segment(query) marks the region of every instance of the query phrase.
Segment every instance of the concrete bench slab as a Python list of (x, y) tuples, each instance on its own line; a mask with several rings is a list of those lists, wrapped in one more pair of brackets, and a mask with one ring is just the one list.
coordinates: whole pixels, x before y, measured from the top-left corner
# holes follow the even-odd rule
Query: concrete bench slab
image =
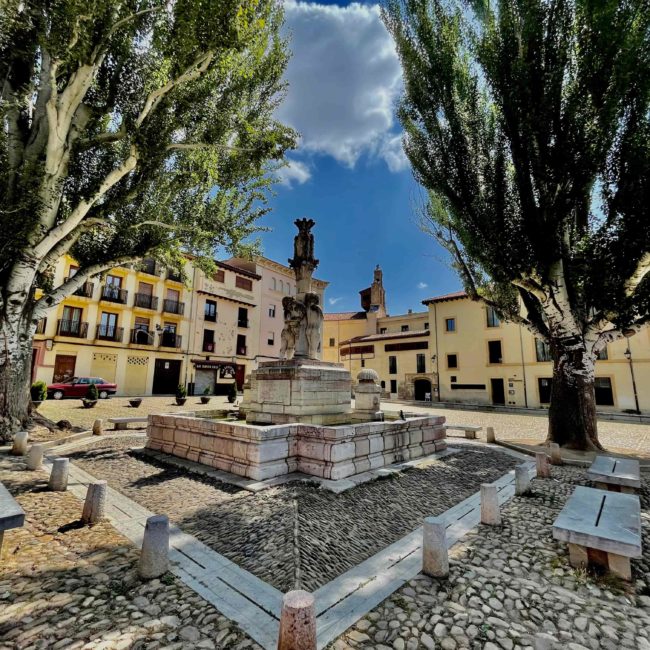
[(5, 530), (7, 530), (24, 526), (25, 514), (22, 508), (2, 483), (0, 483), (0, 552), (1, 550)]
[(601, 455), (597, 456), (587, 472), (587, 478), (594, 482), (597, 488), (617, 492), (623, 492), (632, 493), (641, 488), (639, 460), (618, 458)]
[(612, 572), (627, 580), (631, 580), (630, 558), (640, 558), (642, 554), (641, 537), (640, 502), (638, 496), (578, 486), (553, 524), (553, 537), (558, 540), (569, 542), (570, 563), (576, 567), (585, 567), (590, 562), (607, 566)]
[(141, 416), (139, 417), (121, 417), (109, 418), (107, 422), (114, 424), (115, 430), (122, 430), (127, 429), (129, 423), (148, 423), (148, 416)]
[(478, 426), (466, 425), (449, 425), (444, 425), (445, 430), (456, 430), (463, 431), (467, 439), (476, 439), (476, 433), (482, 430), (482, 427)]

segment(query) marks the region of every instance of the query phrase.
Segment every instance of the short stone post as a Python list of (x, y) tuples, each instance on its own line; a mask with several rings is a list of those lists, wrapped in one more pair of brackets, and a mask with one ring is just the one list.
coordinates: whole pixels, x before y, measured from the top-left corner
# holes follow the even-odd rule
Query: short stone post
[(487, 443), (496, 443), (496, 438), (495, 434), (494, 429), (493, 427), (487, 427), (486, 430), (486, 439)]
[(28, 432), (22, 431), (18, 432), (14, 435), (13, 442), (11, 453), (12, 455), (21, 456), (27, 453)]
[(101, 436), (103, 433), (103, 420), (101, 419), (96, 419), (93, 424), (92, 429), (92, 434), (97, 436)]
[(32, 470), (38, 470), (42, 466), (44, 454), (44, 446), (41, 444), (35, 444), (30, 447), (26, 461), (27, 469)]
[(515, 467), (515, 495), (520, 496), (529, 493), (530, 489), (530, 477), (528, 468), (526, 464), (520, 464)]
[(69, 458), (54, 458), (52, 465), (52, 469), (49, 480), (48, 486), (51, 491), (66, 491), (67, 489), (69, 469)]
[(169, 520), (167, 516), (163, 515), (155, 515), (147, 519), (140, 558), (138, 568), (138, 572), (141, 578), (146, 579), (152, 579), (160, 576), (167, 572), (169, 563), (168, 559), (169, 543)]
[(550, 447), (551, 463), (554, 465), (562, 465), (563, 463), (561, 454), (560, 445), (556, 443), (550, 443)]
[(297, 590), (286, 593), (283, 597), (277, 650), (316, 650), (316, 628), (315, 601), (312, 594), (303, 590)]
[(423, 531), (423, 573), (432, 577), (439, 578), (446, 578), (449, 574), (448, 550), (446, 542), (446, 526), (444, 520), (438, 517), (428, 517), (424, 520)]
[(493, 484), (481, 484), (480, 490), (481, 508), (481, 523), (488, 525), (501, 525), (501, 515), (498, 500), (497, 486)]
[(538, 478), (550, 478), (550, 468), (547, 457), (546, 452), (535, 452), (536, 462), (536, 469)]
[(107, 481), (99, 481), (95, 483), (89, 484), (82, 513), (82, 522), (86, 524), (93, 524), (98, 522), (104, 517), (106, 500), (107, 485)]

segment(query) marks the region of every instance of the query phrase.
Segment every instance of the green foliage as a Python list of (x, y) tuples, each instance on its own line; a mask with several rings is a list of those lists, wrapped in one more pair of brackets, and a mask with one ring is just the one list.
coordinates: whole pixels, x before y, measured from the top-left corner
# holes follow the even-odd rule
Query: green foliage
[(45, 401), (47, 398), (47, 385), (43, 380), (38, 380), (32, 384), (30, 392), (32, 401)]
[(99, 399), (99, 395), (97, 387), (94, 383), (89, 385), (89, 387), (86, 394), (86, 399), (92, 401), (97, 400)]
[(212, 391), (210, 386), (208, 386), (204, 389), (203, 394), (204, 396), (210, 395)]
[(184, 384), (179, 384), (176, 390), (176, 397), (181, 399), (187, 397), (187, 390)]
[(404, 147), (418, 181), (427, 189), (429, 200), (423, 211), (423, 227), (447, 248), (470, 296), (494, 303), (504, 315), (523, 322), (545, 338), (559, 337), (544, 301), (554, 296), (560, 268), (576, 332), (640, 326), (650, 320), (650, 283), (647, 279), (650, 243), (650, 11), (646, 0), (556, 0), (500, 0), (494, 3), (433, 0), (389, 0), (382, 14), (395, 41), (404, 72), (405, 93), (398, 112), (405, 131)]
[[(125, 2), (64, 0), (24, 2), (6, 0), (0, 13), (0, 74), (4, 82), (0, 103), (0, 285), (7, 285), (24, 250), (32, 250), (55, 225), (70, 223), (81, 207), (88, 210), (75, 226), (36, 259), (39, 287), (57, 257), (68, 250), (80, 264), (79, 272), (150, 255), (171, 267), (182, 268), (184, 252), (198, 255), (198, 263), (209, 268), (215, 249), (225, 248), (237, 255), (250, 253), (257, 220), (268, 211), (266, 203), (277, 167), (282, 164), (285, 151), (295, 145), (295, 132), (274, 120), (274, 112), (284, 93), (282, 77), (288, 58), (286, 42), (279, 33), (283, 18), (281, 5), (274, 0), (129, 0)], [(70, 100), (72, 119), (68, 129), (63, 122), (58, 133), (65, 153), (59, 161), (53, 153), (56, 144), (44, 104), (56, 91), (59, 122), (66, 120), (64, 102)], [(134, 158), (133, 169), (116, 181), (110, 176)], [(75, 83), (88, 72), (88, 83), (75, 94)], [(44, 298), (54, 303), (65, 296), (56, 294)], [(47, 81), (56, 76), (55, 90)]]

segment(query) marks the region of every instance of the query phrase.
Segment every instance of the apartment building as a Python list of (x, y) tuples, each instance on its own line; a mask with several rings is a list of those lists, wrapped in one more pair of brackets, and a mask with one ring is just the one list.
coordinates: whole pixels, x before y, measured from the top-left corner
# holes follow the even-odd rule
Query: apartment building
[[(494, 310), (469, 299), (463, 291), (434, 297), (422, 302), (428, 311), (392, 316), (387, 315), (380, 271), (376, 269), (373, 286), (360, 292), (362, 311), (326, 315), (324, 331), (324, 359), (344, 363), (355, 377), (361, 367), (370, 367), (378, 372), (385, 395), (393, 398), (502, 405), (516, 407), (545, 408), (550, 402), (552, 364), (548, 346), (523, 327), (513, 323), (502, 322)], [(615, 342), (602, 351), (596, 364), (596, 401), (599, 411), (650, 411), (650, 329), (646, 329), (631, 337)], [(363, 301), (371, 293), (373, 299)]]

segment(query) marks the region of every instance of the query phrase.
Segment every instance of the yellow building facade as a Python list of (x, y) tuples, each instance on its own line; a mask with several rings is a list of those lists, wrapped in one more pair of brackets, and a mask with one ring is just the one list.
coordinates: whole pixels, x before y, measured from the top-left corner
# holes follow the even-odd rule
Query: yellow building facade
[[(361, 292), (362, 311), (325, 315), (324, 338), (324, 360), (345, 363), (354, 377), (363, 366), (378, 371), (385, 396), (397, 399), (503, 405), (507, 407), (545, 408), (549, 404), (552, 373), (552, 364), (548, 347), (525, 328), (513, 323), (502, 322), (493, 310), (459, 292), (431, 298), (422, 302), (428, 311), (394, 316), (386, 315), (383, 288), (374, 290), (375, 301), (363, 301), (372, 287)], [(609, 344), (596, 363), (596, 401), (599, 411), (650, 411), (650, 327), (631, 337)], [(381, 274), (376, 271), (373, 286), (381, 283)]]

